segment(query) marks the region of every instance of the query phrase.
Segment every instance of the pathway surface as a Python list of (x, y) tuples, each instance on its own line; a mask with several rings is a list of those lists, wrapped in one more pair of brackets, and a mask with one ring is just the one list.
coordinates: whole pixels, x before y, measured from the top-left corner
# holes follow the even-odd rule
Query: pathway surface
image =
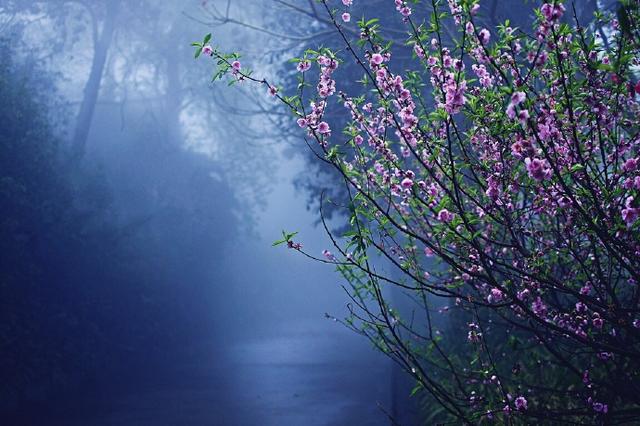
[(392, 413), (391, 400), (396, 381), (392, 376), (390, 360), (372, 348), (369, 342), (340, 325), (324, 318), (324, 311), (342, 317), (348, 300), (340, 287), (341, 279), (333, 269), (271, 245), (282, 228), (298, 230), (308, 252), (319, 254), (330, 244), (323, 230), (313, 226), (316, 214), (305, 210), (304, 199), (293, 195), (292, 177), (305, 166), (303, 162), (283, 159), (270, 200), (257, 222), (261, 237), (252, 241), (239, 240), (225, 267), (235, 271), (236, 281), (232, 284), (211, 282), (211, 290), (230, 308), (224, 313), (211, 309), (229, 336), (221, 336), (212, 331), (210, 342), (197, 342), (198, 347), (185, 348), (191, 355), (181, 357), (179, 362), (167, 363), (154, 375), (143, 379), (127, 377), (115, 379), (113, 384), (99, 392), (62, 396), (48, 407), (35, 405), (18, 414), (18, 420), (0, 424), (70, 426), (188, 426), (192, 425), (251, 426), (369, 426), (391, 424), (383, 410)]
[(326, 323), (299, 323), (294, 327), (289, 326), (278, 336), (251, 339), (238, 342), (210, 353), (210, 362), (204, 360), (135, 384), (108, 389), (105, 394), (74, 395), (71, 402), (58, 402), (55, 408), (33, 407), (40, 412), (21, 413), (22, 419), (13, 424), (72, 425), (120, 425), (124, 426), (169, 425), (285, 425), (385, 425), (390, 424), (380, 406), (390, 413), (391, 391), (391, 374), (389, 362), (370, 348), (360, 337), (327, 320)]

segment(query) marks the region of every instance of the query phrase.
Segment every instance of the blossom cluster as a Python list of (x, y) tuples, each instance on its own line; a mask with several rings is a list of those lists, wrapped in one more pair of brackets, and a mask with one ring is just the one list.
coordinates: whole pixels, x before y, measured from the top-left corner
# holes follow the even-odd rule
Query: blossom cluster
[[(313, 65), (320, 71), (312, 98), (287, 102), (298, 121), (354, 193), (349, 206), (351, 229), (344, 245), (323, 253), (324, 260), (337, 265), (360, 299), (364, 291), (379, 305), (379, 312), (368, 311), (361, 298), (357, 304), (365, 311), (364, 334), (375, 328), (372, 340), (409, 370), (420, 385), (443, 405), (451, 416), (466, 421), (518, 416), (545, 419), (551, 413), (566, 422), (622, 417), (639, 402), (635, 383), (640, 372), (640, 127), (640, 85), (635, 72), (640, 64), (640, 7), (622, 10), (628, 15), (623, 26), (615, 17), (601, 18), (608, 40), (568, 14), (561, 1), (546, 1), (539, 7), (531, 36), (507, 24), (491, 30), (480, 24), (482, 9), (478, 0), (450, 0), (422, 26), (417, 7), (402, 0), (394, 0), (393, 6), (406, 29), (414, 63), (414, 72), (399, 72), (392, 49), (366, 21), (359, 22), (360, 40), (350, 41), (342, 27), (351, 19), (325, 4), (327, 13), (347, 45), (340, 54), (324, 49), (298, 61), (297, 71), (306, 76)], [(462, 339), (470, 345), (469, 358), (450, 356), (441, 346), (442, 335), (427, 314), (428, 333), (413, 330), (413, 322), (390, 316), (379, 288), (381, 277), (368, 261), (371, 250), (381, 253), (408, 281), (386, 280), (418, 293), (428, 313), (427, 294), (455, 301), (455, 309), (441, 309), (469, 319)], [(366, 77), (361, 93), (341, 91), (334, 75), (340, 61), (353, 63)], [(332, 131), (325, 112), (335, 104), (345, 112), (344, 138)], [(451, 24), (458, 30), (455, 43), (447, 42), (440, 28)], [(425, 365), (453, 373), (448, 379)], [(440, 260), (445, 267), (433, 268), (432, 258)], [(352, 0), (341, 0), (345, 9), (354, 7)]]

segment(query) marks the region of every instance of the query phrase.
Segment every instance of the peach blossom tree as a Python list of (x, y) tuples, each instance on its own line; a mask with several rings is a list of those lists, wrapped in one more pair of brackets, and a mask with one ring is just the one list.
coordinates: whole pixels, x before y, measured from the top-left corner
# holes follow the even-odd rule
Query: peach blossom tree
[[(350, 14), (351, 0), (320, 1), (343, 43), (342, 50), (310, 49), (296, 59), (299, 86), (284, 89), (244, 68), (237, 53), (226, 53), (211, 44), (211, 35), (195, 45), (196, 55), (214, 58), (217, 68), (214, 78), (257, 84), (291, 111), (305, 141), (321, 161), (331, 164), (345, 185), (349, 231), (337, 235), (325, 225), (334, 245), (316, 258), (287, 232), (279, 242), (307, 256), (335, 265), (349, 285), (351, 316), (343, 322), (369, 339), (415, 378), (417, 390), (439, 406), (433, 419), (474, 424), (486, 422), (575, 424), (616, 423), (640, 419), (640, 85), (639, 81), (640, 3), (636, 0), (619, 1), (615, 13), (598, 13), (592, 22), (579, 22), (573, 4), (550, 0), (536, 6), (532, 29), (514, 28), (507, 22), (495, 28), (483, 28), (478, 17), (484, 12), (477, 0), (394, 1), (398, 19), (406, 27), (406, 45), (413, 50), (413, 68), (400, 70), (394, 66), (394, 46), (381, 38), (377, 19), (356, 19)], [(394, 309), (382, 289), (391, 284), (411, 294), (418, 309), (407, 316)], [(348, 94), (334, 74), (344, 62), (355, 64), (362, 70), (357, 92)], [(346, 124), (340, 128), (325, 118), (329, 109), (340, 110)], [(379, 267), (375, 255), (381, 256), (393, 271)], [(344, 29), (356, 27), (359, 38)]]

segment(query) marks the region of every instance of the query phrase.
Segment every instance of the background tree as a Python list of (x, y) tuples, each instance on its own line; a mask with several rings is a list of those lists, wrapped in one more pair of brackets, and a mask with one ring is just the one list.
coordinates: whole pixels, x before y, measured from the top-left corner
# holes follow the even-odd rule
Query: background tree
[[(212, 92), (192, 89), (194, 78), (186, 72), (193, 58), (186, 35), (182, 42), (171, 37), (186, 27), (180, 20), (181, 2), (156, 8), (142, 2), (63, 2), (13, 2), (0, 8), (4, 34), (12, 41), (2, 43), (0, 112), (4, 125), (1, 136), (3, 218), (0, 227), (3, 238), (0, 266), (3, 303), (0, 368), (5, 379), (1, 391), (0, 417), (10, 420), (15, 413), (38, 416), (33, 406), (81, 389), (89, 391), (118, 378), (153, 377), (189, 362), (209, 349), (211, 335), (229, 335), (229, 297), (237, 292), (232, 277), (221, 266), (237, 229), (251, 230), (252, 200), (247, 197), (241, 203), (236, 191), (243, 183), (230, 184), (232, 165), (219, 160), (210, 149), (212, 140), (234, 156), (244, 149), (224, 148), (224, 131), (216, 131), (215, 110), (197, 112), (201, 127), (189, 122), (188, 110)], [(98, 65), (92, 35), (95, 29), (98, 40), (111, 41), (100, 46), (103, 56)], [(116, 14), (112, 37), (107, 37), (107, 11)], [(79, 125), (85, 133), (82, 151), (74, 140)], [(200, 150), (195, 148), (195, 136), (188, 131), (202, 133)], [(82, 91), (86, 81), (89, 77), (92, 95)], [(77, 119), (76, 111), (90, 111), (90, 115)], [(268, 156), (263, 154), (259, 164), (268, 166)], [(251, 185), (245, 185), (249, 194), (259, 192)]]

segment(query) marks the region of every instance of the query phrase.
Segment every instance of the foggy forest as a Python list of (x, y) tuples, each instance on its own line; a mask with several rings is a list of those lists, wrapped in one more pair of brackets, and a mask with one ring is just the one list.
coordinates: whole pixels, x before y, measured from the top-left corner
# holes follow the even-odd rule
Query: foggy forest
[(640, 0), (1, 0), (0, 9), (0, 424), (7, 425), (556, 425), (640, 424)]

